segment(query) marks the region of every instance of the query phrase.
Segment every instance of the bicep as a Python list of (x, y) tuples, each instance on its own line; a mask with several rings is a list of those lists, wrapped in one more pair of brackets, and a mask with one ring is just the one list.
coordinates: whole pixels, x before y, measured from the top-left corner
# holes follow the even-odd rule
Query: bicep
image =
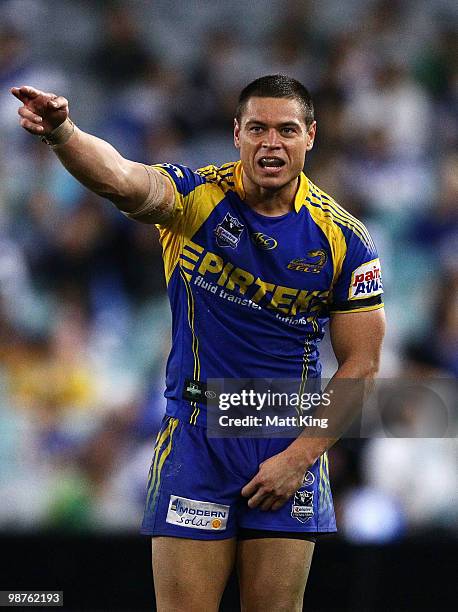
[(125, 188), (122, 196), (113, 201), (118, 208), (129, 217), (141, 222), (151, 224), (168, 222), (173, 214), (175, 202), (175, 192), (171, 180), (157, 170), (149, 166), (128, 160), (124, 160), (123, 171)]
[(348, 312), (331, 315), (330, 326), (331, 343), (339, 365), (350, 362), (355, 362), (362, 365), (370, 370), (377, 370), (385, 329), (385, 316), (383, 307), (376, 310), (357, 312)]

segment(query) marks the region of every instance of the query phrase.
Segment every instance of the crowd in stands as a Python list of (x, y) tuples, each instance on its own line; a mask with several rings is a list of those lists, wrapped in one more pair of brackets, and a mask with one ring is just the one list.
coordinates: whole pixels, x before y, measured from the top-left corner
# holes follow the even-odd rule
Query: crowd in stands
[[(315, 102), (318, 131), (315, 145), (304, 170), (311, 179), (367, 225), (379, 250), (383, 268), (388, 329), (381, 371), (383, 379), (454, 380), (458, 373), (458, 10), (454, 1), (398, 0), (270, 0), (218, 2), (172, 0), (109, 2), (74, 0), (5, 0), (0, 7), (0, 354), (0, 530), (59, 529), (67, 531), (137, 529), (140, 522), (153, 440), (164, 410), (164, 370), (170, 339), (170, 318), (156, 228), (127, 220), (108, 202), (89, 193), (64, 170), (49, 148), (19, 127), (16, 101), (8, 88), (27, 84), (68, 97), (71, 115), (79, 127), (111, 142), (125, 157), (146, 163), (177, 162), (194, 168), (238, 159), (232, 143), (233, 116), (239, 90), (256, 76), (285, 72), (308, 86)], [(336, 508), (343, 537), (356, 542), (383, 542), (439, 527), (450, 531), (458, 513), (457, 444), (453, 438), (397, 438), (388, 435), (340, 442), (330, 453)], [(336, 369), (329, 343), (323, 342), (322, 353), (327, 376)]]

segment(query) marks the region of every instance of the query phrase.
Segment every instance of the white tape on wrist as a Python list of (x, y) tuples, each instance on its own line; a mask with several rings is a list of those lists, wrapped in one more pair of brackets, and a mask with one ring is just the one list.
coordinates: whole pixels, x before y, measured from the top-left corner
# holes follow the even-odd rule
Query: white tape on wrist
[(67, 117), (65, 121), (56, 128), (48, 135), (41, 138), (42, 142), (47, 144), (53, 148), (66, 144), (73, 134), (76, 128), (75, 125), (71, 119)]

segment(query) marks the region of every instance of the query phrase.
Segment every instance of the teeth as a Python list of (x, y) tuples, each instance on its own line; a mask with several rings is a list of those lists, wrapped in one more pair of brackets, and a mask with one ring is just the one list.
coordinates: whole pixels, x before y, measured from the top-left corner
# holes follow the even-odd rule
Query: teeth
[(283, 163), (281, 159), (273, 157), (264, 157), (260, 159), (260, 163), (264, 166), (272, 166), (277, 167), (283, 165)]

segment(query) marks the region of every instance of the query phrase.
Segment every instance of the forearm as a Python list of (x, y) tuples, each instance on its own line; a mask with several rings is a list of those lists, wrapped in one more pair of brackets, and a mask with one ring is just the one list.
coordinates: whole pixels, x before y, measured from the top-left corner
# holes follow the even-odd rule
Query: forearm
[(129, 217), (145, 223), (167, 223), (173, 216), (175, 201), (175, 190), (171, 181), (154, 168), (123, 158), (116, 149), (106, 142), (77, 128), (69, 118), (68, 100), (62, 96), (44, 92), (29, 86), (11, 87), (11, 93), (24, 104), (17, 110), (21, 118), (20, 125), (30, 133), (40, 137), (50, 145), (66, 169), (81, 183), (96, 194), (109, 199), (123, 212)]
[(314, 463), (317, 459), (340, 439), (360, 412), (364, 401), (373, 389), (374, 383), (378, 368), (377, 364), (363, 363), (356, 361), (347, 361), (340, 366), (326, 387), (323, 394), (331, 399), (329, 405), (320, 405), (312, 417), (319, 422), (325, 422), (329, 426), (325, 429), (319, 426), (306, 427), (287, 450), (291, 457), (292, 461), (302, 462), (305, 469)]
[[(53, 150), (64, 166), (76, 179), (93, 192), (114, 202), (120, 209), (128, 211), (139, 205), (148, 196), (149, 183), (146, 169), (140, 164), (124, 159), (113, 146), (101, 139), (84, 132), (75, 126), (75, 130), (70, 138), (65, 144), (54, 147)], [(131, 181), (132, 168), (134, 164), (138, 166), (135, 181)]]

